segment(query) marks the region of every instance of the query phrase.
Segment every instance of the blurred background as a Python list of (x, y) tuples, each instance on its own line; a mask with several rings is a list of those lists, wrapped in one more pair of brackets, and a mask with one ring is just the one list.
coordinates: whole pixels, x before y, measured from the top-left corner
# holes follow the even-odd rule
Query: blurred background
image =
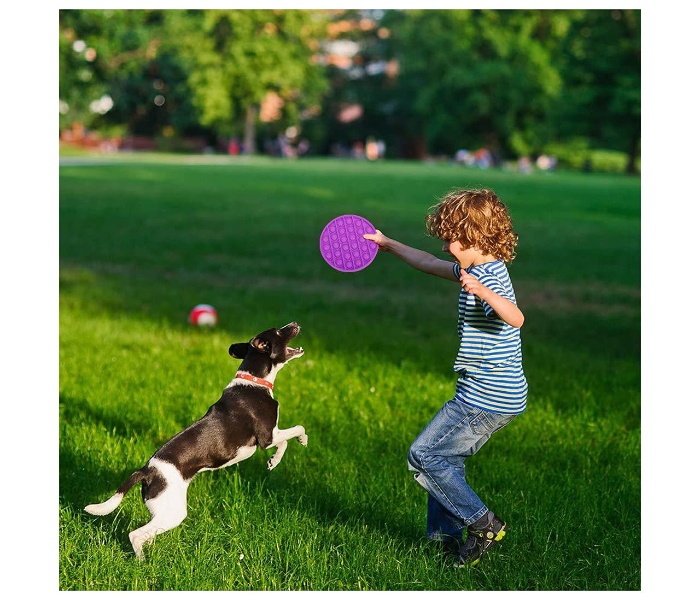
[(59, 122), (62, 155), (136, 150), (230, 154), (265, 154), (293, 159), (328, 155), (366, 160), (390, 158), (450, 162), (471, 167), (508, 169), (526, 173), (559, 169), (636, 173), (640, 172), (640, 10), (371, 10), (62, 10), (59, 17), (60, 61)]

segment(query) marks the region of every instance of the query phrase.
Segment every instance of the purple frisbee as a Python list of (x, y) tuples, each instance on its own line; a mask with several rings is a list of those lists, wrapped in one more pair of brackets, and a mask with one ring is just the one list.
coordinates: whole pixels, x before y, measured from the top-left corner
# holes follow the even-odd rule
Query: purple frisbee
[(331, 220), (322, 231), (320, 239), (320, 251), (325, 261), (336, 270), (343, 272), (354, 272), (366, 268), (374, 259), (378, 251), (378, 246), (374, 241), (363, 239), (363, 234), (376, 232), (375, 228), (370, 222), (362, 217), (354, 215), (342, 215)]

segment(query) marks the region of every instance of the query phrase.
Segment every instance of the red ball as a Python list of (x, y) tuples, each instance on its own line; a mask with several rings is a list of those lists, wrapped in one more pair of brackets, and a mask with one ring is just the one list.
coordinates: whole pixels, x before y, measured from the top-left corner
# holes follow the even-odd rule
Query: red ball
[(195, 326), (215, 326), (218, 321), (218, 314), (216, 310), (213, 306), (205, 304), (199, 304), (192, 309), (189, 316), (189, 322)]

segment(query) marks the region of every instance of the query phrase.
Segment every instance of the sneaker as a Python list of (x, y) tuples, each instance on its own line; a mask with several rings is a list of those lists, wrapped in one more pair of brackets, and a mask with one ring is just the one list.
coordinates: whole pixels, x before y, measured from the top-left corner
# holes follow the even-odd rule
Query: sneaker
[(482, 547), (478, 537), (469, 534), (465, 542), (461, 547), (455, 561), (454, 560), (453, 567), (458, 568), (462, 568), (468, 565), (473, 566), (478, 563), (482, 553)]
[(508, 528), (506, 523), (496, 516), (493, 512), (490, 511), (476, 522), (469, 526), (467, 539), (460, 549), (460, 562), (454, 566), (462, 567), (468, 564), (472, 566), (478, 563), (481, 556), (489, 550), (496, 543), (501, 541), (505, 536)]
[(442, 540), (442, 548), (443, 558), (448, 562), (454, 561), (455, 557), (459, 556), (460, 552), (461, 544), (461, 540), (455, 537), (445, 535)]

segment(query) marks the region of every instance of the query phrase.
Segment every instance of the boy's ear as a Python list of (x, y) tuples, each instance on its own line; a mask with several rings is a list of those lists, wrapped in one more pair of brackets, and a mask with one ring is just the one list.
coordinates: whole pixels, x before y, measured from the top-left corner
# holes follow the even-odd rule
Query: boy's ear
[(252, 339), (250, 343), (251, 346), (260, 352), (267, 354), (270, 354), (270, 346), (268, 342), (260, 338), (256, 337), (257, 338)]
[(229, 348), (229, 353), (233, 358), (242, 359), (246, 357), (249, 347), (249, 343), (238, 343), (232, 344)]

